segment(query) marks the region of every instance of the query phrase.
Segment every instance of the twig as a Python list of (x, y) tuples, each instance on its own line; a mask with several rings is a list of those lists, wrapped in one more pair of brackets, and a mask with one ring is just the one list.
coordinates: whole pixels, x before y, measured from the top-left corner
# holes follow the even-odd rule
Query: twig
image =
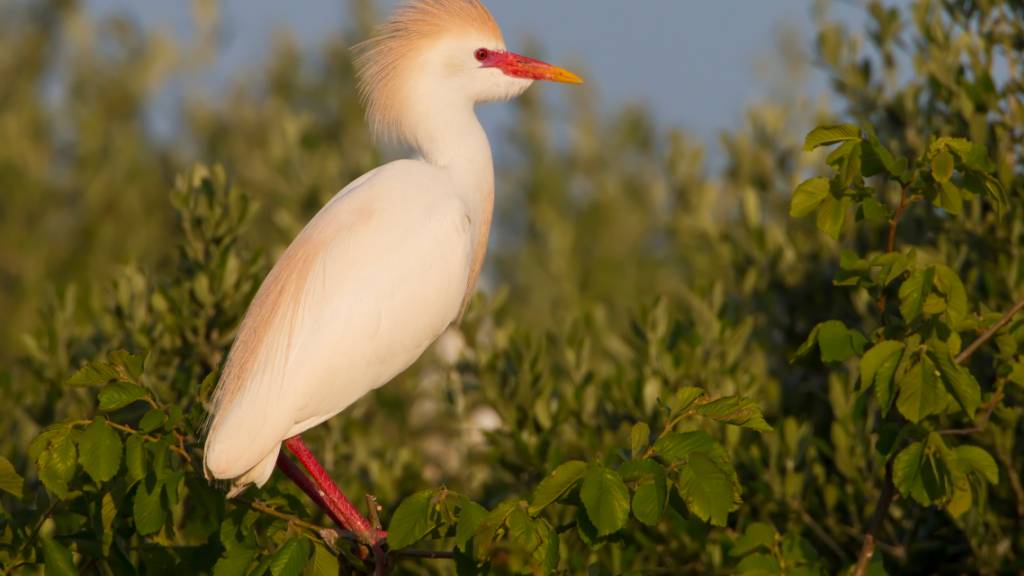
[[(896, 232), (897, 228), (903, 217), (907, 207), (916, 200), (915, 198), (908, 195), (907, 185), (904, 184), (901, 188), (901, 192), (900, 201), (889, 223), (887, 238), (886, 252), (891, 253), (895, 251)], [(876, 307), (878, 311), (882, 316), (883, 324), (885, 320), (884, 316), (887, 299), (884, 286), (876, 302)]]
[(796, 500), (795, 506), (799, 511), (803, 520), (811, 529), (820, 540), (840, 559), (845, 562), (849, 560), (849, 556), (846, 552), (809, 513), (805, 510), (800, 502)]
[(962, 364), (973, 355), (974, 352), (1010, 322), (1017, 313), (1024, 309), (1024, 298), (1022, 298), (993, 325), (986, 330), (973, 342), (956, 357), (956, 363)]
[(407, 549), (388, 552), (390, 555), (402, 559), (438, 559), (447, 560), (454, 559), (455, 555), (454, 551), (411, 550)]
[[(138, 434), (148, 441), (153, 442), (158, 442), (160, 439), (152, 435), (144, 434), (140, 431), (132, 427), (108, 420), (105, 422), (109, 427), (131, 434)], [(167, 445), (170, 449), (181, 456), (188, 464), (192, 463), (191, 457), (184, 448), (177, 445)]]
[(865, 576), (875, 550), (875, 540), (884, 520), (888, 515), (888, 511), (895, 497), (895, 488), (892, 477), (893, 471), (892, 459), (886, 465), (885, 480), (879, 501), (867, 531), (864, 536), (862, 548), (858, 557), (858, 561), (852, 574), (854, 576)]

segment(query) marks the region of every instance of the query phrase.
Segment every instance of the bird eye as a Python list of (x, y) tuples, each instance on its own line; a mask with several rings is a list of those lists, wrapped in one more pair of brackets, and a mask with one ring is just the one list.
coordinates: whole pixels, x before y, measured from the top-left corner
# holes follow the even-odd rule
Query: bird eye
[(484, 48), (480, 48), (475, 51), (475, 57), (478, 61), (482, 62), (486, 60), (490, 54), (489, 50)]

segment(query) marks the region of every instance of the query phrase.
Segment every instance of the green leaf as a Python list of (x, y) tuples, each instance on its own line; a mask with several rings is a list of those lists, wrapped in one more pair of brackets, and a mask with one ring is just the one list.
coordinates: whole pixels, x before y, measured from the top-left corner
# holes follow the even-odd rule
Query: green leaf
[(818, 343), (822, 362), (844, 362), (856, 354), (851, 336), (851, 331), (841, 322), (837, 320), (830, 320), (821, 324), (818, 334)]
[(738, 506), (734, 493), (732, 476), (705, 452), (694, 452), (689, 456), (687, 465), (680, 472), (678, 482), (678, 491), (692, 513), (701, 519), (717, 526), (726, 526), (728, 513)]
[[(249, 573), (248, 569), (254, 558), (256, 557), (257, 551), (246, 547), (239, 546), (237, 547), (229, 548), (221, 558), (216, 562), (213, 572), (214, 576), (243, 576)], [(330, 576), (338, 576), (336, 572)]]
[(18, 474), (11, 462), (4, 457), (0, 455), (0, 490), (13, 495), (19, 499), (22, 499), (24, 478)]
[(49, 538), (41, 537), (42, 544), (43, 558), (45, 566), (43, 574), (46, 576), (77, 576), (79, 573), (74, 563), (71, 552), (61, 544)]
[(906, 322), (912, 322), (920, 316), (926, 299), (932, 290), (935, 273), (935, 268), (931, 267), (924, 270), (915, 270), (907, 280), (899, 288), (900, 311)]
[(522, 507), (516, 506), (511, 510), (507, 520), (508, 532), (509, 541), (519, 550), (531, 556), (544, 542), (541, 531), (538, 525)]
[(821, 126), (816, 128), (809, 133), (805, 139), (804, 148), (805, 151), (811, 151), (822, 146), (826, 146), (846, 141), (856, 140), (860, 139), (860, 131), (856, 126), (845, 124), (843, 125)]
[(852, 204), (852, 200), (847, 197), (838, 199), (830, 195), (822, 203), (818, 209), (816, 224), (819, 229), (826, 234), (834, 239), (838, 240), (848, 210)]
[(962, 214), (963, 210), (963, 191), (950, 181), (945, 181), (940, 184), (937, 197), (935, 199), (935, 204), (943, 209), (951, 215), (958, 216)]
[(737, 573), (746, 576), (771, 576), (783, 574), (779, 561), (772, 555), (761, 553), (756, 553), (745, 557), (737, 566)]
[(78, 387), (95, 387), (104, 385), (117, 379), (118, 375), (116, 369), (105, 361), (96, 361), (85, 365), (73, 374), (65, 383), (67, 386)]
[(587, 464), (576, 460), (564, 463), (557, 468), (542, 481), (535, 490), (529, 510), (531, 515), (536, 515), (547, 506), (556, 501), (572, 488), (583, 476), (587, 468)]
[(143, 437), (136, 435), (132, 435), (126, 440), (125, 459), (125, 464), (130, 480), (137, 481), (145, 477), (145, 451), (143, 447)]
[(931, 172), (933, 177), (937, 182), (942, 183), (948, 182), (952, 176), (954, 171), (954, 160), (952, 155), (946, 151), (942, 151), (932, 157), (931, 164)]
[(474, 535), (483, 521), (488, 516), (488, 511), (482, 506), (464, 497), (460, 504), (460, 513), (455, 536), (455, 548), (468, 552), (467, 545), (469, 541)]
[(114, 534), (113, 529), (113, 522), (117, 515), (117, 508), (113, 496), (108, 492), (103, 495), (101, 506), (102, 545), (105, 554), (109, 554), (109, 550), (112, 543)]
[(935, 266), (934, 286), (944, 295), (945, 303), (945, 311), (952, 329), (959, 330), (968, 317), (968, 307), (966, 291), (962, 282), (957, 274), (949, 266), (939, 264)]
[(924, 442), (914, 442), (899, 453), (893, 463), (893, 483), (904, 497), (911, 497), (921, 504), (927, 506), (948, 501), (952, 496), (952, 475), (947, 463), (954, 460), (950, 457), (943, 454), (948, 450), (938, 434), (932, 431)]
[(913, 423), (917, 423), (929, 415), (938, 413), (945, 408), (945, 395), (935, 375), (935, 367), (929, 359), (925, 357), (911, 367), (897, 383), (899, 394), (896, 404), (900, 413)]
[(634, 516), (642, 523), (653, 526), (658, 524), (666, 506), (668, 494), (667, 483), (667, 474), (665, 468), (653, 460), (631, 460), (623, 465), (619, 472), (623, 480), (634, 485), (634, 492), (632, 500), (632, 508)]
[(819, 324), (814, 327), (805, 340), (790, 359), (791, 363), (799, 359), (808, 356), (818, 342), (818, 336), (821, 328), (821, 324)]
[(580, 496), (590, 520), (598, 530), (599, 535), (603, 536), (617, 531), (622, 528), (628, 518), (630, 507), (630, 498), (629, 491), (616, 472), (599, 464), (591, 464), (584, 474), (580, 492)]
[(78, 439), (79, 459), (82, 466), (92, 479), (98, 483), (103, 483), (114, 477), (120, 467), (123, 446), (119, 435), (108, 427), (103, 418), (97, 417), (83, 432)]
[(829, 196), (830, 185), (828, 178), (816, 177), (805, 181), (797, 186), (792, 195), (789, 214), (794, 218), (801, 218), (810, 214)]
[(735, 544), (730, 551), (730, 555), (735, 556), (743, 556), (759, 548), (771, 549), (775, 541), (775, 528), (769, 524), (761, 522), (752, 522), (745, 530), (742, 536), (736, 540)]
[(338, 576), (340, 572), (340, 565), (338, 559), (330, 550), (320, 543), (315, 543), (314, 548), (313, 557), (309, 572), (310, 576)]
[(761, 407), (752, 399), (741, 396), (730, 396), (717, 399), (698, 407), (697, 412), (702, 415), (716, 421), (760, 431), (767, 432), (772, 431), (772, 427), (764, 420)]
[(644, 422), (638, 422), (631, 428), (631, 454), (632, 458), (638, 458), (646, 449), (649, 444), (650, 438), (650, 428), (648, 424)]
[(980, 447), (967, 445), (964, 445), (956, 447), (953, 451), (961, 470), (965, 473), (977, 473), (989, 483), (993, 485), (998, 485), (999, 481), (999, 471), (996, 462), (988, 452)]
[(151, 409), (144, 415), (139, 424), (139, 428), (142, 432), (147, 434), (156, 430), (162, 426), (166, 420), (166, 414), (162, 411), (155, 409)]
[(673, 396), (668, 403), (672, 416), (676, 416), (686, 411), (699, 399), (705, 394), (704, 390), (700, 388), (691, 386), (686, 386), (679, 389)]
[(877, 224), (886, 222), (889, 220), (890, 216), (888, 209), (882, 204), (873, 198), (866, 198), (862, 203), (862, 208), (865, 219), (870, 222)]
[(310, 555), (310, 541), (304, 537), (293, 537), (277, 550), (272, 559), (270, 565), (270, 571), (273, 576), (298, 576), (302, 571), (305, 566)]
[(974, 421), (976, 411), (981, 402), (981, 388), (969, 371), (956, 363), (949, 350), (936, 344), (931, 344), (927, 353), (928, 357), (938, 370), (941, 381), (970, 419)]
[(877, 344), (865, 353), (859, 362), (862, 386), (866, 389), (874, 384), (876, 397), (881, 407), (883, 417), (887, 414), (895, 397), (895, 389), (892, 385), (892, 380), (905, 348), (904, 342), (888, 340)]
[(148, 393), (146, 389), (134, 384), (119, 381), (108, 385), (101, 390), (99, 397), (99, 409), (105, 411), (111, 411), (119, 409), (146, 397)]
[(73, 477), (77, 466), (77, 451), (74, 443), (65, 429), (63, 434), (52, 438), (46, 450), (40, 454), (37, 464), (39, 469), (38, 476), (49, 491), (62, 498), (67, 496), (68, 489), (67, 485)]
[(716, 443), (708, 434), (702, 431), (691, 431), (689, 432), (674, 432), (663, 435), (657, 440), (654, 446), (654, 452), (671, 462), (682, 461), (695, 451), (709, 452), (715, 447)]
[(408, 547), (424, 538), (428, 533), (436, 527), (430, 516), (434, 490), (425, 490), (416, 493), (404, 500), (399, 506), (395, 512), (388, 527), (388, 543), (391, 548), (396, 550)]
[(166, 513), (162, 503), (161, 493), (162, 483), (154, 480), (154, 486), (148, 487), (146, 482), (140, 482), (137, 487), (133, 501), (133, 514), (137, 532), (141, 535), (150, 535), (159, 532), (164, 523)]

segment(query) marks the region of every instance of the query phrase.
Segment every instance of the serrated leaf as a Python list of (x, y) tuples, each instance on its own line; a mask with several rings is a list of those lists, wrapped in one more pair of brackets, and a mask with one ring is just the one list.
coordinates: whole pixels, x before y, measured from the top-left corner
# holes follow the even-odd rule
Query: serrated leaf
[(892, 384), (892, 380), (905, 348), (904, 342), (889, 340), (878, 343), (864, 354), (859, 362), (862, 385), (865, 389), (873, 385), (875, 386), (875, 395), (881, 407), (883, 417), (887, 414), (892, 404), (896, 391)]
[(798, 185), (794, 191), (791, 200), (789, 213), (792, 218), (801, 218), (810, 214), (829, 196), (830, 185), (828, 178), (816, 177), (805, 181)]
[(743, 556), (759, 548), (764, 548), (769, 550), (773, 547), (775, 540), (775, 529), (769, 524), (761, 522), (752, 522), (745, 530), (742, 536), (736, 540), (735, 544), (730, 551), (730, 555), (735, 556)]
[(699, 518), (716, 526), (726, 526), (729, 512), (736, 507), (732, 479), (728, 471), (724, 470), (705, 452), (695, 452), (689, 455), (687, 464), (680, 472), (678, 482), (678, 490), (690, 511)]
[(64, 435), (52, 437), (48, 446), (40, 455), (37, 462), (39, 470), (38, 474), (39, 478), (49, 491), (62, 498), (66, 497), (68, 489), (67, 485), (73, 477), (77, 464), (77, 451), (74, 443), (65, 429)]
[(668, 494), (667, 481), (667, 473), (664, 467), (653, 460), (630, 460), (620, 468), (619, 473), (623, 481), (627, 482), (634, 486), (634, 491), (632, 499), (632, 508), (634, 516), (642, 523), (652, 526), (657, 525), (666, 507)]
[(933, 343), (929, 348), (927, 355), (938, 371), (940, 380), (947, 390), (954, 398), (970, 419), (974, 421), (976, 411), (981, 402), (981, 387), (968, 370), (957, 364), (947, 349)]
[(805, 340), (790, 359), (791, 363), (808, 355), (814, 348), (817, 345), (819, 332), (820, 332), (821, 324), (819, 324), (814, 327)]
[(166, 420), (166, 415), (163, 411), (155, 409), (151, 409), (144, 415), (139, 424), (139, 428), (142, 432), (147, 434), (156, 430), (164, 424)]
[(112, 543), (114, 534), (113, 523), (117, 515), (117, 508), (113, 496), (108, 492), (103, 495), (101, 506), (102, 546), (105, 554), (108, 554)]
[(298, 576), (306, 565), (308, 559), (310, 555), (310, 544), (309, 540), (303, 537), (296, 537), (289, 540), (274, 553), (270, 565), (270, 571), (273, 576)]
[(95, 482), (102, 483), (107, 481), (114, 477), (120, 467), (123, 446), (119, 435), (108, 427), (102, 418), (98, 417), (83, 431), (78, 440), (79, 461), (84, 469)]
[(932, 291), (935, 272), (933, 266), (923, 270), (916, 270), (910, 276), (900, 287), (899, 292), (901, 314), (908, 323), (914, 321), (921, 315), (925, 301)]
[(112, 411), (117, 410), (146, 397), (148, 393), (146, 389), (140, 386), (126, 382), (119, 381), (105, 386), (101, 391), (99, 395), (99, 409), (105, 411)]
[(87, 364), (74, 373), (65, 383), (67, 386), (78, 387), (95, 387), (104, 385), (117, 379), (118, 375), (116, 369), (105, 361), (95, 361)]
[(388, 527), (388, 543), (391, 548), (396, 550), (408, 547), (424, 538), (428, 533), (436, 527), (430, 516), (434, 490), (425, 490), (416, 493), (405, 499), (396, 510)]
[(818, 209), (816, 223), (818, 229), (837, 241), (838, 240), (848, 210), (852, 204), (852, 199), (845, 197), (838, 199), (830, 195), (821, 204)]
[(133, 515), (137, 532), (143, 536), (158, 533), (163, 526), (166, 515), (161, 496), (162, 486), (159, 481), (153, 481), (154, 486), (148, 486), (146, 482), (140, 482), (137, 486), (133, 501)]
[(130, 480), (137, 481), (145, 477), (145, 451), (143, 447), (143, 437), (132, 434), (127, 440), (125, 444), (125, 464)]
[(546, 507), (560, 498), (574, 486), (583, 476), (587, 468), (587, 464), (576, 460), (564, 463), (557, 468), (542, 481), (535, 490), (529, 510), (531, 515), (536, 515)]
[(952, 155), (946, 151), (941, 151), (933, 156), (931, 163), (931, 172), (933, 177), (937, 182), (944, 183), (949, 181), (953, 174), (954, 170), (954, 160)]
[(677, 462), (685, 459), (694, 452), (699, 451), (707, 452), (712, 450), (717, 443), (706, 433), (702, 431), (691, 431), (689, 432), (674, 432), (663, 435), (657, 440), (654, 446), (654, 452), (671, 462)]
[(844, 362), (854, 356), (855, 352), (851, 338), (851, 332), (841, 321), (831, 320), (821, 324), (818, 333), (818, 344), (822, 362)]
[(700, 388), (691, 386), (686, 386), (678, 389), (669, 402), (669, 408), (673, 416), (679, 415), (687, 410), (699, 399), (705, 394), (704, 390)]
[(938, 194), (935, 199), (935, 204), (951, 215), (958, 216), (962, 214), (963, 210), (963, 191), (950, 181), (942, 181), (938, 189)]
[(872, 223), (878, 224), (887, 222), (890, 216), (888, 209), (882, 204), (873, 198), (866, 198), (862, 203), (862, 208), (865, 219)]
[(598, 530), (599, 535), (603, 536), (617, 531), (622, 528), (628, 518), (630, 507), (629, 491), (616, 472), (599, 464), (592, 464), (586, 470), (580, 490), (580, 497), (587, 512), (587, 516)]
[(43, 573), (46, 576), (77, 576), (79, 573), (74, 563), (71, 551), (56, 541), (45, 537), (41, 537), (44, 565), (45, 565)]
[(701, 415), (719, 422), (747, 428), (759, 431), (768, 432), (772, 431), (772, 427), (764, 420), (761, 407), (752, 399), (741, 396), (730, 396), (720, 398), (708, 403), (699, 406), (697, 410)]
[(0, 456), (0, 490), (8, 493), (19, 499), (22, 499), (24, 481), (23, 477), (17, 473), (13, 465), (7, 458)]
[(968, 307), (966, 290), (958, 275), (948, 266), (939, 264), (934, 267), (935, 273), (933, 281), (934, 287), (938, 289), (944, 296), (945, 305), (944, 310), (948, 318), (951, 328), (958, 331), (968, 317)]
[(926, 357), (909, 367), (902, 379), (897, 380), (898, 393), (897, 406), (900, 413), (909, 420), (914, 423), (920, 422), (923, 418), (941, 411), (945, 408), (945, 400), (942, 388), (935, 374), (935, 369), (931, 361)]
[(482, 506), (464, 497), (460, 504), (460, 511), (454, 543), (456, 548), (468, 552), (467, 547), (468, 542), (472, 538), (482, 522), (488, 516), (488, 511)]
[(745, 557), (737, 566), (737, 573), (746, 576), (760, 576), (779, 575), (783, 574), (779, 561), (773, 555), (762, 553), (756, 553)]
[(842, 142), (860, 139), (860, 130), (855, 126), (847, 124), (842, 125), (822, 126), (816, 128), (809, 133), (805, 139), (804, 148), (805, 151), (811, 151), (822, 146), (826, 146)]
[(644, 422), (638, 422), (631, 428), (631, 456), (636, 459), (644, 452), (649, 444), (650, 436), (650, 426)]
[(951, 455), (945, 455), (948, 450), (938, 434), (932, 432), (924, 442), (914, 442), (899, 453), (893, 463), (893, 483), (904, 497), (911, 497), (919, 503), (926, 506), (946, 502), (952, 497), (953, 487), (951, 471), (948, 466), (949, 461), (954, 461)]
[(999, 481), (999, 471), (996, 462), (988, 452), (980, 447), (968, 445), (958, 446), (953, 450), (961, 470), (965, 473), (976, 473), (986, 480), (990, 485), (998, 485)]
[(338, 576), (340, 572), (340, 565), (337, 557), (324, 546), (317, 542), (314, 546), (313, 557), (309, 572), (310, 576)]

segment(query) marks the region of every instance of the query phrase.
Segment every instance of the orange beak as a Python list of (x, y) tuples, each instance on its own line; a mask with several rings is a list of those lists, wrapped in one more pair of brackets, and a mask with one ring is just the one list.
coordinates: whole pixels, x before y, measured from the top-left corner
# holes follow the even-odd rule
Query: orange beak
[(562, 68), (531, 58), (509, 52), (491, 52), (481, 64), (485, 67), (492, 67), (500, 69), (503, 73), (511, 77), (574, 84), (581, 84), (585, 81), (576, 74)]

